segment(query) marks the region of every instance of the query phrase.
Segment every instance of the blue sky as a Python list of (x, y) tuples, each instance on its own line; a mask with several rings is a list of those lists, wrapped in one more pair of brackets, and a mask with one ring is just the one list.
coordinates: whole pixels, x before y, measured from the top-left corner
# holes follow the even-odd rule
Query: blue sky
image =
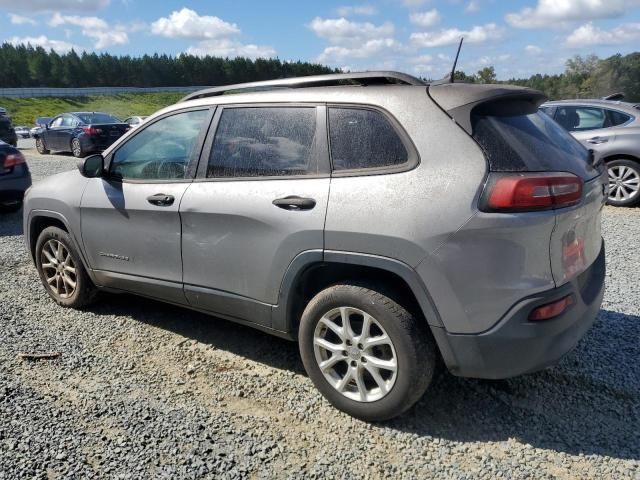
[(354, 71), (366, 69), (395, 69), (432, 78), (441, 78), (450, 67), (459, 36), (466, 36), (459, 67), (471, 74), (486, 65), (494, 65), (499, 78), (522, 77), (537, 73), (555, 73), (563, 70), (566, 59), (576, 54), (606, 56), (634, 51), (640, 44), (640, 0), (376, 0), (359, 2), (339, 1), (312, 2), (283, 0), (260, 1), (238, 0), (188, 1), (116, 0), (0, 0), (0, 41), (38, 45), (63, 52), (71, 49), (134, 55), (161, 53), (176, 55), (186, 52), (198, 55), (276, 57), (285, 60), (309, 60)]

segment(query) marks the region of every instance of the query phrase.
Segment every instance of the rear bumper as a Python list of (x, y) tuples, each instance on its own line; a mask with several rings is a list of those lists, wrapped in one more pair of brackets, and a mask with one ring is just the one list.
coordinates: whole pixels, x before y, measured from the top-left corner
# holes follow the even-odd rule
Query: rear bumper
[(0, 203), (12, 203), (22, 201), (25, 191), (32, 185), (31, 177), (29, 172), (27, 169), (26, 173), (19, 176), (15, 176), (10, 174), (5, 177), (0, 177)]
[[(603, 244), (598, 258), (588, 269), (565, 285), (524, 299), (511, 308), (504, 318), (488, 331), (473, 335), (450, 334), (444, 328), (432, 328), (448, 368), (455, 376), (496, 379), (511, 377), (539, 370), (557, 362), (562, 356), (571, 351), (592, 325), (598, 315), (604, 292), (605, 266), (605, 250)], [(533, 308), (559, 299), (569, 294), (573, 294), (574, 302), (563, 314), (550, 320), (535, 322), (528, 321), (528, 316)]]
[(78, 137), (81, 143), (83, 151), (87, 153), (92, 152), (100, 152), (104, 150), (114, 143), (119, 137), (112, 138), (110, 137), (104, 138), (88, 136), (89, 135), (79, 135)]

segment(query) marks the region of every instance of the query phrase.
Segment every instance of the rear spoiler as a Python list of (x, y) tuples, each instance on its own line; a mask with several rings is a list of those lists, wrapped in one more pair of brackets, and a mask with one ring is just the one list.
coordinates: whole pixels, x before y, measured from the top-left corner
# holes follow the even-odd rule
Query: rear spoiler
[(428, 93), (431, 98), (468, 133), (472, 135), (472, 124), (471, 119), (472, 111), (489, 115), (521, 115), (535, 113), (538, 109), (547, 99), (543, 93), (534, 89), (509, 85), (489, 84), (444, 83), (428, 86)]

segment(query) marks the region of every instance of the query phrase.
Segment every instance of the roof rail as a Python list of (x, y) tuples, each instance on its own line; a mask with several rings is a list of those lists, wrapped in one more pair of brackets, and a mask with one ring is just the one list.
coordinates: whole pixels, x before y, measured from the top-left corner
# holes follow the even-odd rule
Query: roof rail
[(390, 84), (403, 85), (414, 85), (427, 86), (424, 82), (417, 78), (407, 74), (391, 71), (373, 71), (369, 72), (360, 72), (309, 76), (288, 78), (231, 85), (208, 88), (194, 92), (182, 98), (179, 102), (227, 94), (255, 91), (264, 91), (285, 88), (298, 88), (347, 85), (358, 85), (362, 86)]

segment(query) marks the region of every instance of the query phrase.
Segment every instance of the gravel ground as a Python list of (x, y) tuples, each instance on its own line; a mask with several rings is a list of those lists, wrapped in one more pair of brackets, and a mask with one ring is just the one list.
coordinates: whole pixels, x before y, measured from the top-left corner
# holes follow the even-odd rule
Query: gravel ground
[[(639, 269), (640, 209), (606, 208), (603, 219), (608, 251), (607, 291), (598, 322), (576, 349), (554, 367), (536, 374), (499, 382), (471, 380), (442, 375), (415, 408), (397, 420), (377, 426), (352, 419), (329, 406), (304, 373), (296, 345), (229, 322), (128, 295), (106, 295), (85, 313), (61, 308), (47, 298), (22, 243), (21, 213), (0, 218), (0, 267), (2, 339), (0, 346), (0, 479), (33, 478), (203, 478), (356, 478), (555, 478), (640, 478), (640, 294), (636, 284)], [(74, 167), (75, 159), (61, 155), (39, 156), (27, 140), (23, 146), (35, 179)], [(30, 362), (16, 358), (21, 351), (61, 351), (58, 360)]]

